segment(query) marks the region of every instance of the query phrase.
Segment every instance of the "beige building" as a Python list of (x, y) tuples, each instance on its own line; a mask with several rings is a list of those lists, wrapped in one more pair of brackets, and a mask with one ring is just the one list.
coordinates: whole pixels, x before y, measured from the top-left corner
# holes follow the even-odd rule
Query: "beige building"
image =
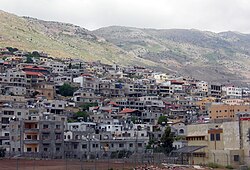
[(249, 142), (250, 134), (250, 117), (242, 118), (239, 120), (241, 121), (225, 122), (218, 124), (214, 123), (208, 124), (203, 124), (187, 125), (187, 136), (186, 138), (188, 142), (188, 146), (191, 148), (195, 148), (192, 153), (189, 153), (188, 163), (192, 164), (203, 164), (214, 163), (226, 166), (227, 165), (231, 165), (236, 167), (242, 164), (246, 164), (250, 165), (250, 161), (249, 157), (250, 151), (250, 140)]
[(230, 105), (222, 103), (212, 103), (207, 107), (207, 111), (209, 115), (211, 120), (236, 120), (237, 116), (235, 115), (238, 113), (246, 113), (250, 112), (250, 105)]
[(35, 88), (35, 91), (39, 93), (39, 95), (45, 96), (47, 98), (45, 99), (52, 100), (54, 99), (56, 94), (55, 87), (53, 84), (45, 83), (38, 83), (40, 84), (36, 84), (34, 88)]
[(216, 98), (212, 97), (206, 97), (208, 98), (203, 98), (203, 99), (196, 102), (196, 104), (200, 109), (203, 113), (204, 112), (206, 111), (206, 105), (209, 103), (215, 102), (216, 100)]

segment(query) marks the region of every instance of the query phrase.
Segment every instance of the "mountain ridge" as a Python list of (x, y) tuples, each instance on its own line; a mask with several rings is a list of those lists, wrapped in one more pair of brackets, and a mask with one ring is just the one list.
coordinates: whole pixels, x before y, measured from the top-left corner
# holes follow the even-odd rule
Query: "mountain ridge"
[(123, 65), (139, 65), (174, 74), (192, 77), (209, 81), (217, 81), (225, 83), (237, 82), (250, 82), (249, 68), (250, 62), (250, 35), (231, 31), (216, 33), (209, 31), (202, 31), (195, 29), (165, 29), (141, 28), (118, 26), (110, 26), (91, 31), (73, 24), (53, 21), (45, 21), (29, 17), (20, 17), (0, 10), (0, 18), (2, 22), (0, 26), (0, 46), (4, 47), (11, 46), (30, 51), (34, 50), (43, 51), (53, 56), (60, 57), (69, 57), (82, 58), (87, 61), (101, 60), (102, 62), (110, 64), (115, 63)]
[[(250, 76), (249, 71), (250, 58), (249, 55), (249, 43), (248, 38), (250, 35), (231, 32), (226, 34), (232, 34), (239, 39), (236, 41), (229, 41), (227, 36), (224, 35), (227, 33), (216, 33), (205, 31), (206, 32), (193, 29), (189, 30), (181, 29), (145, 29), (126, 27), (119, 27), (106, 27), (95, 31), (95, 34), (105, 38), (110, 42), (117, 45), (127, 51), (133, 51), (137, 55), (147, 59), (169, 63), (176, 63), (175, 66), (171, 65), (170, 68), (182, 74), (189, 72), (191, 72), (194, 77), (206, 79), (206, 77), (210, 77), (206, 80), (221, 80), (225, 82), (232, 80), (249, 81)], [(195, 72), (195, 68), (204, 74), (198, 75)], [(228, 37), (234, 39), (236, 37)], [(212, 72), (213, 76), (208, 72)], [(215, 68), (215, 70), (210, 70)]]

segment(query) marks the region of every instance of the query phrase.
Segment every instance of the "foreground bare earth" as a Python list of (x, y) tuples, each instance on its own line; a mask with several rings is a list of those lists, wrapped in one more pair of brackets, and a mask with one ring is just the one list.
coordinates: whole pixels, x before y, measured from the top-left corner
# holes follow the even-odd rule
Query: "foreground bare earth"
[(133, 170), (131, 169), (140, 170), (163, 170), (170, 169), (179, 170), (183, 170), (202, 169), (207, 170), (210, 168), (199, 167), (197, 168), (185, 166), (165, 166), (161, 164), (162, 165), (150, 165), (135, 163), (128, 162), (121, 160), (102, 160), (90, 161), (70, 160), (36, 160), (14, 159), (3, 159), (1, 160), (0, 161), (0, 170), (112, 170), (110, 169), (117, 170)]

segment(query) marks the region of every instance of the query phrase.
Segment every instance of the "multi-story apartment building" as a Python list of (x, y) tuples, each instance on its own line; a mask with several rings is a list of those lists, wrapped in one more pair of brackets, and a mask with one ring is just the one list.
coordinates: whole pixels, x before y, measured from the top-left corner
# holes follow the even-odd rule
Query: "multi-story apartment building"
[(242, 98), (242, 88), (231, 86), (224, 86), (226, 87), (222, 87), (222, 90), (224, 98), (238, 98), (238, 99)]
[(210, 162), (222, 165), (228, 165), (237, 166), (243, 164), (249, 164), (249, 152), (250, 144), (249, 142), (250, 128), (249, 113), (248, 116), (241, 117), (239, 120), (231, 122), (225, 122), (217, 124), (203, 124), (187, 125), (187, 138), (188, 146), (175, 151), (174, 152), (187, 155), (187, 161), (191, 164), (206, 164)]
[(46, 99), (51, 100), (55, 98), (56, 94), (55, 85), (53, 83), (49, 83), (43, 82), (44, 83), (35, 84), (33, 87), (36, 93), (37, 91), (39, 95), (44, 96), (45, 96)]
[(13, 95), (22, 96), (26, 95), (27, 91), (26, 91), (27, 86), (26, 75), (24, 72), (10, 69), (6, 71), (8, 72), (2, 73), (0, 75), (0, 89), (2, 94), (7, 94), (7, 95), (11, 94)]
[(82, 89), (77, 91), (73, 94), (73, 99), (75, 102), (84, 103), (99, 103), (103, 98), (102, 96), (98, 94), (98, 95), (92, 90), (88, 89), (90, 90), (86, 89)]
[(172, 84), (165, 82), (167, 83), (162, 83), (158, 86), (159, 88), (159, 95), (163, 97), (168, 97), (172, 96), (173, 92), (174, 94), (174, 90), (173, 86), (170, 85)]
[(47, 112), (52, 113), (54, 114), (61, 115), (64, 113), (65, 107), (67, 102), (63, 100), (44, 100), (40, 103), (40, 107), (44, 109), (46, 113)]
[(66, 69), (67, 69), (67, 65), (64, 64), (59, 62), (50, 62), (48, 63), (47, 63), (50, 68), (51, 68), (52, 72), (52, 73), (57, 74), (63, 74)]
[(222, 103), (212, 103), (207, 106), (207, 112), (209, 115), (211, 120), (217, 121), (221, 120), (236, 120), (237, 116), (236, 117), (237, 113), (246, 113), (250, 112), (250, 105), (230, 105)]
[(222, 86), (218, 84), (210, 84), (209, 87), (209, 96), (217, 98), (221, 98), (222, 96)]
[(36, 156), (54, 158), (62, 158), (64, 155), (64, 125), (65, 117), (62, 118), (57, 116), (49, 115), (45, 115), (39, 116), (33, 115), (35, 116), (31, 116), (27, 119), (16, 121), (12, 121), (10, 124), (10, 136), (11, 140), (10, 145), (10, 149), (13, 153), (17, 152), (25, 156), (31, 153), (36, 154)]

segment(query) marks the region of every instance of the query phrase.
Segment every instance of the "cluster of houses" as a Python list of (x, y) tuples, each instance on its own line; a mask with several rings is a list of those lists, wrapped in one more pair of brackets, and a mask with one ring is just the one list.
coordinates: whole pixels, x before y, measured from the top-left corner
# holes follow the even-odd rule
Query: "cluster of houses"
[[(212, 83), (155, 71), (147, 68), (136, 66), (124, 66), (103, 64), (99, 61), (93, 62), (85, 62), (79, 59), (57, 59), (49, 57), (44, 53), (39, 53), (39, 55), (28, 60), (27, 52), (19, 51), (11, 52), (6, 48), (0, 48), (0, 147), (13, 156), (35, 154), (45, 158), (64, 158), (66, 153), (76, 158), (111, 157), (120, 152), (128, 154), (137, 153), (144, 153), (149, 150), (153, 150), (159, 146), (166, 127), (169, 126), (175, 137), (173, 144), (174, 149), (170, 154), (177, 162), (193, 164), (206, 164), (210, 162), (226, 165), (250, 164), (250, 87), (237, 87), (233, 85), (224, 85), (217, 83)], [(66, 84), (75, 88), (74, 93), (67, 97), (60, 95), (60, 87)], [(88, 113), (87, 119), (80, 117), (72, 119), (77, 112), (82, 112), (82, 105), (89, 105), (86, 112)], [(165, 121), (157, 121), (166, 117)], [(153, 140), (153, 145), (149, 145)]]

